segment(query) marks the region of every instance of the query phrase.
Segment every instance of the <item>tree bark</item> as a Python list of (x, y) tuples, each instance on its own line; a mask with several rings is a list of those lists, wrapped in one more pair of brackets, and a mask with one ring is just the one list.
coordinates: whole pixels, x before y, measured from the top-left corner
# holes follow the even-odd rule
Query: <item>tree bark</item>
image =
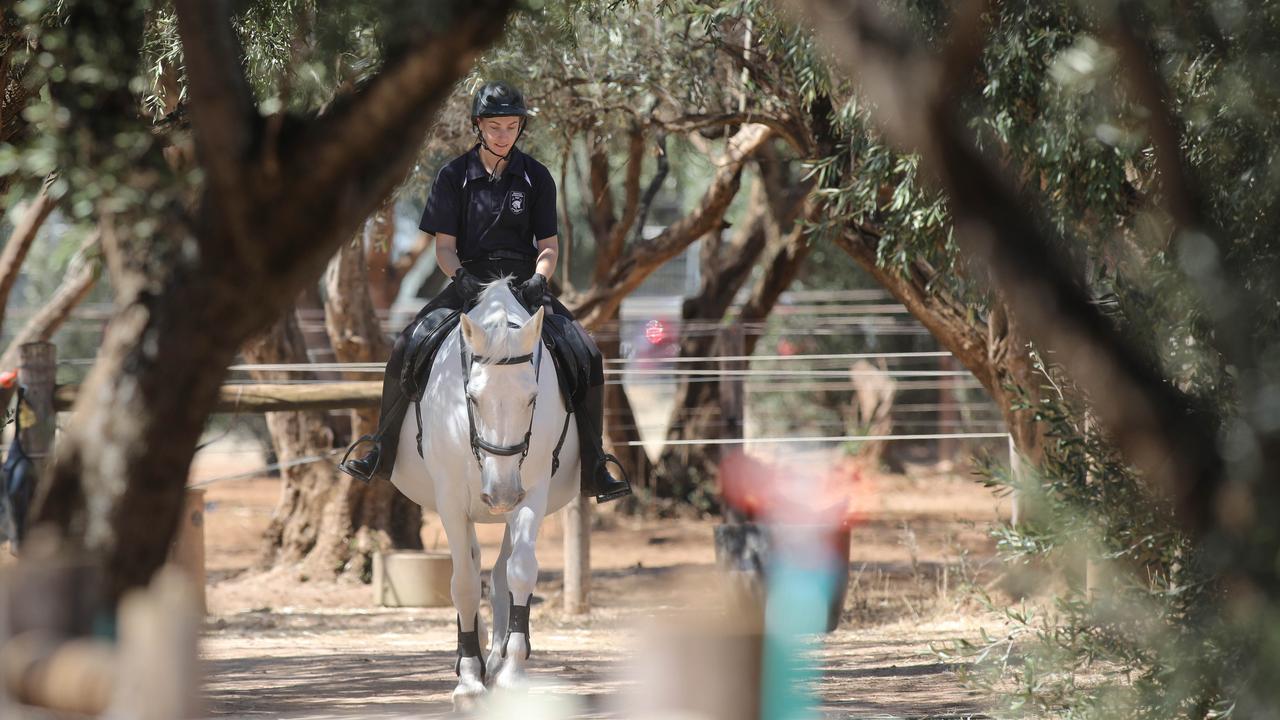
[[(15, 13), (8, 11), (6, 5), (6, 12), (0, 13), (0, 143), (21, 147), (26, 142), (31, 126), (22, 115), (31, 97), (39, 93), (41, 88), (31, 86), (27, 79), (27, 65), (15, 63), (15, 57), (28, 42), (22, 22)], [(0, 177), (0, 196), (7, 194), (14, 182), (20, 177), (20, 173), (6, 173)], [(39, 56), (37, 48), (27, 56), (33, 58)]]
[[(331, 262), (325, 278), (326, 298), (325, 311), (326, 325), (338, 362), (376, 362), (386, 360), (392, 345), (382, 331), (369, 290), (363, 248), (356, 242), (344, 244)], [(372, 567), (372, 551), (396, 548), (421, 548), (422, 509), (404, 496), (389, 482), (377, 481), (367, 484), (348, 481), (347, 493), (335, 501), (345, 504), (352, 528), (349, 544), (366, 570)], [(353, 437), (375, 433), (378, 423), (378, 409), (351, 410)], [(376, 232), (387, 225), (387, 214), (381, 211), (370, 220), (371, 230)], [(347, 379), (364, 379), (352, 373)]]
[(386, 311), (395, 301), (403, 273), (399, 272), (398, 264), (392, 262), (392, 241), (396, 240), (396, 201), (389, 199), (369, 219), (365, 226), (365, 239), (366, 244), (364, 265), (367, 271), (367, 291), (374, 307)]
[[(264, 122), (254, 104), (226, 3), (175, 0), (188, 80), (193, 137), (205, 183), (192, 208), (138, 209), (115, 217), (112, 207), (102, 207), (104, 246), (119, 245), (124, 262), (110, 262), (118, 306), (60, 443), (53, 473), (41, 489), (36, 518), (55, 525), (69, 543), (98, 553), (107, 569), (109, 599), (146, 582), (163, 561), (179, 517), (186, 477), (197, 440), (236, 349), (272, 323), (321, 272), (338, 244), (350, 238), (408, 171), (439, 106), (482, 49), (498, 37), (512, 3), (508, 0), (450, 3), (447, 33), (416, 26), (402, 29), (413, 42), (389, 51), (377, 75), (349, 94), (339, 96), (317, 117)], [(137, 118), (136, 100), (126, 87), (101, 84), (56, 88), (54, 94), (71, 112), (68, 122), (101, 152), (113, 147), (114, 134), (125, 123), (135, 123), (141, 137), (152, 136)], [(66, 14), (67, 30), (93, 37), (112, 35), (126, 73), (135, 70), (145, 18), (135, 7), (123, 11), (98, 3), (77, 3)], [(125, 181), (144, 196), (166, 177), (158, 141)], [(90, 43), (71, 43), (58, 51), (60, 63), (77, 67)], [(312, 422), (299, 425), (294, 435), (318, 447)], [(128, 213), (144, 213), (157, 232), (131, 238), (142, 217)], [(98, 102), (79, 102), (93, 92)]]

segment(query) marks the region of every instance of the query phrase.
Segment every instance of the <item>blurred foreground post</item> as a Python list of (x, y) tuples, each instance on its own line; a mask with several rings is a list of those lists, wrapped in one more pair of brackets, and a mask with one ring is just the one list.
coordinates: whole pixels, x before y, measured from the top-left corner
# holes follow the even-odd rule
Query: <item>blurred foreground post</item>
[(175, 541), (170, 553), (170, 559), (184, 574), (190, 583), (197, 610), (202, 616), (206, 610), (205, 584), (206, 576), (205, 564), (204, 511), (204, 502), (205, 490), (197, 488), (188, 488), (185, 495), (181, 521)]
[(135, 720), (172, 720), (200, 716), (197, 641), (200, 618), (188, 580), (170, 566), (158, 573), (148, 588), (131, 591), (122, 598), (114, 620), (104, 612), (101, 569), (86, 556), (74, 558), (56, 554), (56, 539), (46, 532), (30, 542), (20, 563), (0, 573), (0, 718), (107, 717)]

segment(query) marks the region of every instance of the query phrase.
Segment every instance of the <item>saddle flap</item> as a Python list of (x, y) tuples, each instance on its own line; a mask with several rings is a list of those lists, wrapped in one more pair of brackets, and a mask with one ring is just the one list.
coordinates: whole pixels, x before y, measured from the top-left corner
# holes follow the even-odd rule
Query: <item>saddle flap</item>
[(400, 379), (401, 388), (406, 396), (415, 402), (420, 401), (426, 386), (434, 357), (449, 334), (458, 324), (461, 311), (447, 308), (438, 308), (426, 314), (416, 322), (410, 334)]
[(587, 340), (571, 318), (560, 315), (550, 314), (545, 317), (543, 329), (543, 338), (555, 363), (561, 391), (567, 407), (575, 407), (579, 405), (592, 381), (593, 367), (592, 359), (594, 354)]

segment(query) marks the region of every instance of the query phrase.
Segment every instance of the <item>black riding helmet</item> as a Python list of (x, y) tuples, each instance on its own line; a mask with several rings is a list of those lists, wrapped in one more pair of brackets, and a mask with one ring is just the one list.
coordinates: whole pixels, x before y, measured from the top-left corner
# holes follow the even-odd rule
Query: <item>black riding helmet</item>
[(504, 82), (490, 82), (482, 86), (476, 93), (473, 99), (471, 115), (473, 119), (485, 117), (516, 116), (526, 117), (528, 113), (523, 94), (517, 89)]
[[(519, 90), (504, 82), (490, 82), (483, 85), (476, 93), (473, 99), (471, 116), (473, 131), (483, 147), (501, 160), (505, 160), (507, 155), (497, 155), (485, 142), (478, 123), (479, 118), (517, 116), (522, 119), (516, 140), (518, 142), (524, 131), (529, 113), (523, 95)], [(495, 182), (497, 165), (494, 166), (495, 174), (489, 178)], [(516, 143), (512, 142), (512, 150), (514, 150)]]

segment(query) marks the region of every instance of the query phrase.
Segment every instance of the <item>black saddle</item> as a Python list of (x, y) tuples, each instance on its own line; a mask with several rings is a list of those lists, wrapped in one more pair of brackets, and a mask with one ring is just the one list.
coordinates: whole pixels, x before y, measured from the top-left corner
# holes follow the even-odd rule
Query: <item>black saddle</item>
[[(567, 408), (575, 408), (581, 403), (589, 386), (603, 382), (602, 360), (585, 334), (569, 317), (548, 313), (544, 316), (542, 338), (555, 365), (562, 397)], [(443, 342), (458, 324), (461, 311), (439, 308), (427, 314), (417, 321), (410, 333), (400, 382), (405, 395), (414, 402), (420, 402), (436, 355)]]

